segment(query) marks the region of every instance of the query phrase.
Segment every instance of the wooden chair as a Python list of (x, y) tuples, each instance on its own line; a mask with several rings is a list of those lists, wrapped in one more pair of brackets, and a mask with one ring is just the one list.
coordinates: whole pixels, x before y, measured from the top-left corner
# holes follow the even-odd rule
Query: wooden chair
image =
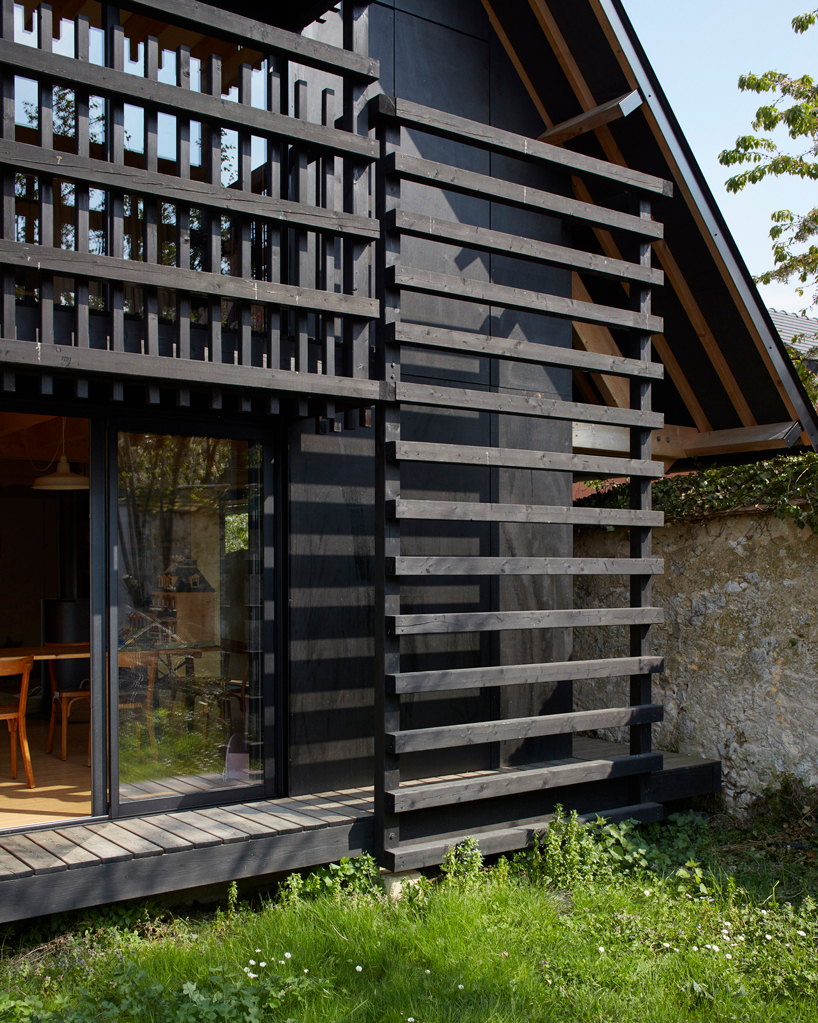
[[(88, 689), (60, 690), (57, 679), (56, 660), (48, 660), (52, 697), (52, 707), (46, 749), (46, 753), (52, 753), (54, 733), (58, 716), (61, 722), (61, 758), (64, 762), (67, 758), (67, 729), (71, 708), (76, 701), (87, 702), (90, 710), (90, 681)], [(43, 646), (56, 653), (69, 653), (81, 651), (88, 646), (87, 642), (83, 643), (47, 643)], [(89, 725), (89, 732), (87, 766), (91, 765), (91, 734)]]
[[(129, 689), (123, 686), (120, 679), (120, 694), (119, 709), (140, 710), (144, 713), (150, 746), (153, 754), (157, 753), (153, 711), (158, 661), (158, 651), (120, 650), (118, 654), (118, 668), (147, 668), (147, 682), (144, 689), (133, 686)], [(136, 738), (138, 743), (139, 726), (137, 721), (136, 726)]]
[(18, 736), (23, 757), (24, 767), (29, 788), (35, 788), (30, 754), (26, 732), (26, 707), (28, 695), (30, 673), (33, 667), (33, 658), (30, 656), (13, 659), (0, 658), (0, 677), (20, 675), (22, 679), (19, 699), (17, 705), (0, 704), (0, 720), (6, 720), (9, 728), (11, 744), (11, 777), (17, 779), (17, 749), (16, 740)]

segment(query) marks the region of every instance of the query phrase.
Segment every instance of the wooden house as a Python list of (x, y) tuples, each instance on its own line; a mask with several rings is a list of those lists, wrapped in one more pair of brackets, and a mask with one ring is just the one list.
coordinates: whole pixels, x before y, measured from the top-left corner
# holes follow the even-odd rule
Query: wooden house
[[(2, 236), (0, 240), (0, 514), (4, 659), (32, 656), (45, 696), (27, 701), (34, 788), (0, 766), (0, 920), (301, 868), (370, 849), (390, 871), (433, 865), (464, 835), (475, 834), (486, 853), (519, 849), (560, 803), (587, 815), (659, 819), (665, 802), (718, 789), (719, 764), (652, 751), (651, 677), (663, 667), (652, 640), (651, 576), (663, 568), (651, 549), (651, 480), (694, 459), (748, 459), (816, 444), (818, 422), (618, 0), (399, 0), (201, 4), (195, 0), (131, 0), (121, 8), (92, 0), (0, 1)], [(575, 559), (573, 527), (596, 524), (630, 529), (629, 558)], [(630, 478), (631, 510), (573, 508), (574, 479)], [(572, 578), (592, 572), (629, 578), (626, 607), (575, 607)], [(573, 711), (572, 680), (630, 677), (630, 706)], [(573, 660), (573, 629), (628, 630), (630, 656)], [(599, 742), (590, 732), (628, 725), (630, 745)], [(52, 708), (67, 745), (45, 736)], [(53, 472), (63, 453), (76, 479)]]

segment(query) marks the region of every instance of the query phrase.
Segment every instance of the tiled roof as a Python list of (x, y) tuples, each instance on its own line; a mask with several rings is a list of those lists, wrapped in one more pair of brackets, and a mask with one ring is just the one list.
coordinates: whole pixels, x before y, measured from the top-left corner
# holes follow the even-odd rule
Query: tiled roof
[[(769, 309), (770, 315), (777, 330), (783, 341), (805, 354), (818, 345), (818, 319), (773, 309)], [(792, 338), (800, 335), (806, 335), (793, 343)]]

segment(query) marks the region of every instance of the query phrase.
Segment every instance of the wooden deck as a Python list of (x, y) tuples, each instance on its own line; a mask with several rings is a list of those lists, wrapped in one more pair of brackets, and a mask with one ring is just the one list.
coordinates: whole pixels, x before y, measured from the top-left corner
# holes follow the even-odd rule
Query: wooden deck
[[(358, 788), (248, 803), (74, 825), (63, 822), (50, 828), (0, 836), (0, 922), (15, 921), (50, 913), (252, 877), (262, 877), (325, 863), (374, 849), (372, 788)], [(663, 771), (656, 773), (650, 794), (652, 811), (626, 806), (610, 812), (613, 817), (640, 816), (657, 819), (662, 815), (661, 801), (716, 791), (720, 782), (720, 763), (666, 753)], [(486, 854), (525, 846), (537, 826), (537, 821), (511, 821), (477, 835)], [(407, 842), (402, 867), (430, 865), (439, 862), (451, 839), (439, 834), (433, 842)], [(628, 746), (577, 736), (572, 762), (617, 758), (628, 754)]]

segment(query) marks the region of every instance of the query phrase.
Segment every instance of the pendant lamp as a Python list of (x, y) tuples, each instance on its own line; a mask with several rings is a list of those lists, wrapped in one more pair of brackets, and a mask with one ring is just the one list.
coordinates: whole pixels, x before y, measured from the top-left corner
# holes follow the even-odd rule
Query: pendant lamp
[(84, 490), (89, 489), (89, 477), (72, 472), (65, 454), (65, 417), (62, 421), (62, 452), (57, 467), (53, 472), (36, 478), (31, 489), (55, 491)]

